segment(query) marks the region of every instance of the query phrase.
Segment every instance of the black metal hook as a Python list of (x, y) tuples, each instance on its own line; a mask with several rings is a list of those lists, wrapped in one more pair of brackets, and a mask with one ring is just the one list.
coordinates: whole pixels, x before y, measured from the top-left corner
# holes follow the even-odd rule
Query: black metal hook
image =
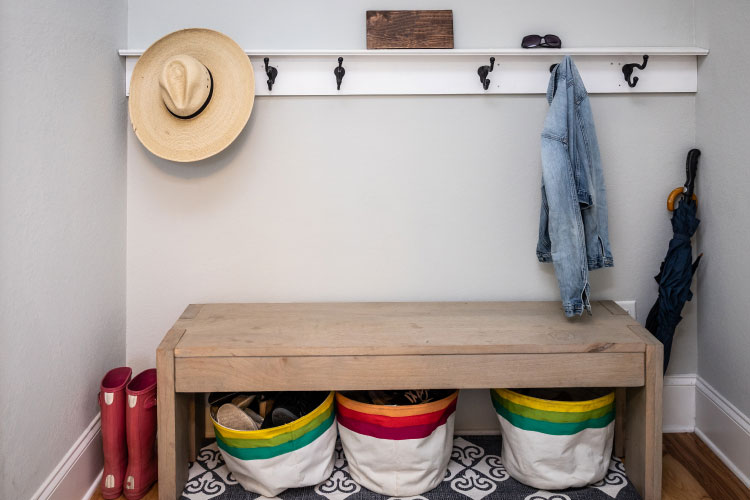
[(269, 57), (264, 57), (265, 70), (268, 77), (267, 83), (269, 92), (271, 91), (278, 73), (277, 67), (269, 66)]
[(552, 73), (555, 69), (557, 67), (558, 63), (553, 63), (549, 68), (549, 72)]
[(343, 61), (343, 57), (338, 57), (338, 66), (333, 71), (336, 78), (337, 90), (340, 90), (341, 84), (345, 74), (345, 69), (342, 65)]
[(488, 89), (491, 82), (488, 77), (489, 73), (493, 71), (494, 67), (495, 59), (494, 57), (490, 57), (490, 66), (485, 65), (478, 68), (477, 72), (484, 89), (484, 91)]
[(622, 70), (625, 80), (631, 88), (635, 87), (639, 79), (638, 77), (633, 77), (631, 82), (631, 78), (634, 68), (637, 68), (641, 70), (645, 69), (647, 65), (649, 59), (649, 55), (643, 55), (643, 64), (631, 63), (623, 65)]

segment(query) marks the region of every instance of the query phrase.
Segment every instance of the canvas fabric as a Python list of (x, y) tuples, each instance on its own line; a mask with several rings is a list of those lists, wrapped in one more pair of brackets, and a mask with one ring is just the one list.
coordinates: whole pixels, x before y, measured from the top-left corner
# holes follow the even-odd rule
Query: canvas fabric
[(213, 421), (218, 447), (229, 470), (243, 488), (267, 497), (274, 497), (288, 488), (294, 488), (315, 485), (327, 479), (332, 473), (337, 435), (334, 402), (334, 394), (330, 393), (324, 402), (312, 412), (293, 422), (277, 427), (254, 431), (238, 431), (226, 428)]
[(388, 496), (407, 497), (420, 495), (438, 486), (444, 479), (452, 450), (455, 413), (458, 390), (450, 396), (435, 402), (417, 405), (401, 406), (370, 405), (353, 401), (340, 394), (336, 394), (339, 434), (352, 479), (369, 490)]
[(505, 389), (495, 389), (491, 391), (492, 402), (499, 419), (503, 435), (502, 459), (507, 472), (516, 480), (533, 487), (552, 490), (586, 486), (602, 480), (607, 473), (612, 452), (615, 411), (614, 392), (594, 400), (575, 402), (550, 401), (524, 395)]
[[(446, 474), (439, 486), (421, 496), (412, 497), (412, 500), (642, 500), (627, 477), (624, 465), (620, 459), (612, 458), (607, 475), (599, 482), (586, 487), (551, 491), (530, 487), (515, 480), (506, 472), (501, 459), (501, 440), (496, 436), (464, 436), (454, 438), (453, 449)], [(250, 493), (241, 487), (224, 462), (215, 441), (211, 441), (198, 452), (196, 461), (190, 465), (188, 480), (179, 500), (268, 500), (264, 497)], [(317, 485), (300, 488), (291, 488), (278, 495), (278, 500), (387, 500), (391, 497), (372, 492), (353, 481), (340, 442), (337, 442), (333, 472), (330, 477)]]

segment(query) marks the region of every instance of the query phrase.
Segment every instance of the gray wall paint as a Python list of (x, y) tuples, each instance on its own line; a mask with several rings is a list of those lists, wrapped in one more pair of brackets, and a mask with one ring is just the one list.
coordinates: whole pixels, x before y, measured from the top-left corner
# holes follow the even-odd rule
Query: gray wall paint
[[(221, 301), (432, 300), (556, 300), (559, 294), (551, 267), (537, 263), (535, 253), (539, 206), (539, 130), (547, 109), (544, 97), (439, 97), (259, 98), (247, 129), (227, 151), (197, 165), (181, 165), (153, 158), (129, 132), (128, 157), (128, 361), (141, 368), (153, 363), (155, 346), (187, 303)], [(611, 237), (617, 266), (591, 274), (595, 298), (637, 298), (642, 318), (655, 297), (653, 277), (666, 250), (670, 221), (664, 209), (665, 195), (683, 179), (683, 152), (693, 144), (694, 96), (595, 96), (593, 102), (609, 188)], [(679, 374), (694, 371), (694, 316), (688, 316), (683, 325), (672, 368)]]
[(126, 101), (122, 92), (123, 64), (115, 51), (126, 43), (126, 3), (122, 1), (51, 1), (0, 2), (0, 95), (3, 101), (0, 116), (0, 388), (0, 499), (24, 499), (32, 495), (96, 415), (98, 383), (104, 371), (125, 361), (125, 153)]
[[(144, 364), (151, 362), (155, 343), (186, 300), (359, 300), (556, 298), (551, 270), (535, 262), (533, 252), (537, 213), (539, 170), (538, 133), (547, 107), (543, 97), (453, 97), (258, 98), (250, 124), (238, 141), (222, 155), (195, 165), (174, 165), (151, 156), (129, 134), (129, 359)], [(636, 298), (643, 318), (655, 294), (652, 280), (667, 243), (668, 216), (663, 209), (663, 197), (681, 178), (683, 153), (694, 141), (694, 96), (598, 96), (593, 98), (611, 193), (617, 269), (594, 274), (595, 292), (601, 297)], [(553, 31), (574, 45), (677, 45), (694, 43), (692, 8), (679, 1), (620, 6), (580, 0), (573, 9), (555, 2), (525, 6), (506, 2), (416, 2), (413, 7), (454, 8), (457, 47), (513, 46), (528, 31)], [(286, 3), (282, 11), (263, 2), (225, 2), (218, 8), (196, 1), (129, 2), (129, 47), (141, 49), (171, 30), (198, 25), (223, 30), (247, 48), (354, 48), (364, 46), (364, 9), (395, 7), (387, 2), (328, 2), (326, 8), (300, 1)], [(673, 365), (678, 373), (694, 371), (694, 318), (689, 310)], [(153, 243), (162, 239), (179, 246), (181, 233), (196, 225), (209, 232), (175, 254)], [(177, 284), (177, 296), (154, 286)], [(165, 302), (173, 303), (167, 312), (159, 305)]]
[(596, 0), (579, 0), (564, 2), (556, 0), (540, 0), (532, 2), (485, 0), (411, 0), (407, 5), (397, 0), (327, 0), (323, 2), (311, 2), (307, 0), (286, 0), (282, 3), (257, 0), (226, 0), (218, 3), (195, 0), (129, 0), (128, 48), (143, 49), (162, 36), (174, 30), (191, 27), (206, 27), (225, 32), (244, 48), (261, 49), (365, 49), (365, 10), (392, 9), (453, 9), (456, 48), (490, 48), (519, 46), (523, 35), (532, 33), (545, 34), (550, 33), (559, 34), (567, 46), (670, 46), (693, 45), (693, 1), (678, 0), (607, 2)]
[(740, 207), (750, 191), (750, 171), (748, 167), (748, 131), (750, 127), (750, 103), (746, 83), (750, 77), (746, 52), (734, 40), (745, 35), (750, 21), (750, 3), (740, 0), (701, 1), (697, 3), (698, 41), (711, 47), (710, 55), (699, 66), (699, 92), (696, 100), (697, 132), (702, 153), (697, 185), (697, 194), (700, 200), (699, 215), (702, 221), (699, 231), (701, 249), (706, 253), (699, 274), (699, 337), (698, 374), (746, 415), (750, 415), (750, 347), (748, 293), (750, 270), (745, 253), (750, 243), (750, 221)]
[[(154, 157), (128, 132), (128, 362), (138, 368), (153, 365), (157, 343), (188, 303), (226, 301), (489, 300), (558, 300), (559, 294), (552, 268), (538, 263), (534, 254), (538, 224), (540, 169), (539, 136), (547, 105), (543, 96), (398, 96), (394, 97), (358, 97), (258, 98), (249, 124), (231, 148), (211, 159), (192, 165), (177, 165)], [(683, 158), (695, 139), (695, 96), (693, 95), (596, 96), (592, 99), (605, 166), (616, 268), (591, 274), (595, 298), (637, 299), (639, 317), (644, 319), (657, 294), (653, 277), (666, 250), (671, 227), (664, 206), (667, 193), (683, 182)], [(558, 33), (568, 45), (692, 45), (694, 33), (692, 5), (682, 1), (606, 3), (585, 0), (574, 3), (460, 2), (412, 2), (409, 8), (453, 8), (457, 47), (513, 47), (529, 32)], [(364, 11), (369, 8), (399, 8), (399, 3), (358, 0), (311, 4), (303, 1), (285, 2), (283, 8), (266, 2), (233, 1), (210, 5), (197, 1), (129, 2), (129, 48), (143, 48), (170, 31), (200, 25), (226, 32), (245, 48), (364, 48)], [(695, 303), (687, 306), (669, 372), (696, 372)], [(487, 429), (495, 420), (483, 394), (466, 393), (461, 402), (486, 403), (481, 411), (462, 403), (457, 420), (458, 429)]]

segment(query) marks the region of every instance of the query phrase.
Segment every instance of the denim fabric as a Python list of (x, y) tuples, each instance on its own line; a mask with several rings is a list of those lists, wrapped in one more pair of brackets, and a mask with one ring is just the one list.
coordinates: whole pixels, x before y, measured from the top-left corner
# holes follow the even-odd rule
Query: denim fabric
[(608, 233), (608, 218), (605, 187), (598, 144), (588, 95), (580, 76), (571, 58), (567, 55), (553, 72), (548, 87), (547, 98), (550, 105), (542, 134), (542, 200), (537, 255), (540, 262), (553, 262), (559, 285), (565, 315), (569, 317), (582, 314), (584, 307), (590, 312), (590, 299), (589, 270), (613, 266)]

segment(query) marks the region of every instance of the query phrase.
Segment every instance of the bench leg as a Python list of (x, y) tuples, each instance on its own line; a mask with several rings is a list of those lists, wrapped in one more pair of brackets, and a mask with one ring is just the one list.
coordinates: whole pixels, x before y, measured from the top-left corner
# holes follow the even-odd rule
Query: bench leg
[(194, 462), (202, 446), (204, 440), (205, 426), (205, 406), (204, 401), (205, 395), (202, 393), (195, 393), (193, 398), (190, 400), (189, 425), (188, 433), (190, 438), (189, 445), (189, 461)]
[(627, 474), (644, 500), (661, 500), (662, 462), (662, 428), (663, 346), (659, 344), (647, 344), (645, 355), (645, 386), (627, 389), (627, 403), (625, 425), (625, 459)]
[(190, 444), (189, 422), (191, 401), (193, 394), (175, 392), (174, 347), (185, 331), (172, 329), (167, 335), (157, 350), (157, 384), (158, 462), (159, 500), (176, 500), (181, 496), (188, 474), (188, 459)]
[(625, 414), (627, 392), (626, 388), (618, 388), (615, 390), (616, 394), (615, 399), (616, 411), (615, 424), (614, 447), (613, 455), (619, 458), (624, 457), (625, 451), (625, 426), (626, 412)]

